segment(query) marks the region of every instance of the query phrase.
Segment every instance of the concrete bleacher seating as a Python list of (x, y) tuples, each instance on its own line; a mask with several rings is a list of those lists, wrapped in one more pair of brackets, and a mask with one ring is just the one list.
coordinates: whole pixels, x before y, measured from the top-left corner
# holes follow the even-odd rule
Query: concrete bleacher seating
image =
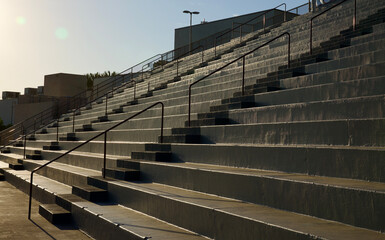
[[(72, 124), (73, 113), (63, 114), (59, 120), (59, 143), (54, 125), (38, 131), (27, 142), (25, 160), (23, 144), (12, 146), (0, 154), (0, 160), (9, 163), (9, 167), (1, 170), (6, 180), (28, 193), (31, 171), (156, 102), (162, 101), (164, 105), (164, 143), (159, 143), (161, 116), (160, 105), (151, 109), (107, 133), (107, 178), (102, 178), (104, 146), (103, 135), (38, 171), (34, 176), (34, 198), (42, 203), (39, 212), (54, 223), (54, 216), (62, 214), (65, 220), (71, 219), (84, 231), (96, 239), (248, 239), (385, 239), (385, 140), (383, 131), (385, 123), (385, 1), (357, 0), (357, 29), (352, 31), (352, 1), (348, 1), (314, 20), (313, 42), (314, 54), (309, 54), (309, 19), (319, 12), (305, 14), (274, 28), (256, 32), (217, 47), (217, 57), (213, 48), (204, 51), (204, 65), (199, 53), (183, 58), (179, 65), (180, 77), (176, 78), (176, 63), (172, 62), (165, 65), (163, 69), (137, 81), (136, 92), (137, 99), (133, 99), (133, 86), (129, 85), (109, 99), (105, 118), (105, 98), (81, 109)], [(188, 89), (190, 84), (284, 32), (289, 32), (291, 41), (291, 67), (287, 66), (287, 36), (283, 37), (245, 57), (246, 95), (241, 97), (242, 59), (192, 87), (191, 127), (188, 127)]]

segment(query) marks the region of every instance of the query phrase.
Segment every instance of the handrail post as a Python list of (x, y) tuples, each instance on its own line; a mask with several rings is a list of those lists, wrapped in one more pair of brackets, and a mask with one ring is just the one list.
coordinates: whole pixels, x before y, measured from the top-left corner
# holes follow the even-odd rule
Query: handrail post
[(188, 110), (188, 125), (190, 128), (191, 124), (191, 116), (190, 118), (191, 112), (191, 86), (193, 85), (190, 85), (189, 88), (189, 103), (188, 107), (189, 105)]
[(137, 81), (133, 80), (134, 84), (134, 101), (136, 98), (136, 82)]
[(33, 175), (34, 171), (32, 171), (30, 177), (30, 182), (29, 197), (29, 201), (28, 214), (28, 218), (30, 221), (31, 217), (31, 212), (32, 196), (32, 192), (33, 188), (32, 190), (33, 186), (32, 184), (33, 182)]
[(107, 112), (108, 100), (108, 93), (106, 96), (105, 112), (105, 116), (107, 116)]
[(216, 53), (217, 41), (215, 37), (214, 44), (214, 54), (215, 52), (214, 56), (216, 57)]
[(263, 16), (263, 27), (265, 33), (266, 23), (266, 12)]
[(354, 0), (354, 10), (353, 25), (353, 30), (356, 30), (356, 9), (357, 3), (356, 5), (356, 0)]
[(177, 68), (177, 72), (176, 76), (180, 75), (179, 74), (179, 59), (178, 57), (176, 64)]
[(56, 128), (57, 132), (56, 137), (56, 141), (59, 142), (59, 117), (57, 120), (57, 124)]
[(242, 40), (242, 26), (240, 26), (240, 43)]
[(27, 135), (25, 133), (24, 138), (24, 142), (23, 146), (24, 144), (23, 148), (24, 146), (23, 153), (23, 159), (26, 159), (26, 146), (27, 142), (26, 139)]
[(104, 158), (103, 167), (103, 171), (102, 175), (104, 179), (106, 175), (106, 157), (107, 141), (107, 132), (105, 132), (104, 137)]
[(162, 113), (161, 118), (161, 130), (160, 143), (163, 143), (163, 136), (164, 120), (164, 104), (160, 102), (161, 104), (162, 110), (161, 108)]
[(244, 96), (245, 79), (245, 56), (243, 56), (243, 60), (242, 75), (242, 96)]
[(202, 49), (202, 64), (204, 61), (204, 49), (203, 45), (201, 45)]
[(73, 114), (73, 128), (72, 132), (75, 132), (75, 121), (76, 111), (74, 111)]
[(310, 24), (310, 55), (312, 55), (312, 33), (313, 19), (311, 19)]

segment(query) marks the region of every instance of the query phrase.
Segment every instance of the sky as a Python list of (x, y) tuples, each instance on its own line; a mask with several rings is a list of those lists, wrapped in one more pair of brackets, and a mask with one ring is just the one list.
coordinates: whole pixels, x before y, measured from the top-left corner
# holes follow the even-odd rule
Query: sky
[[(26, 87), (44, 86), (44, 75), (59, 73), (83, 74), (110, 71), (120, 72), (136, 64), (157, 54), (166, 52), (173, 49), (174, 43), (174, 29), (189, 26), (189, 14), (182, 14), (183, 10), (200, 11), (199, 15), (193, 15), (193, 24), (199, 24), (202, 20), (212, 21), (273, 8), (279, 5), (283, 1), (273, 0), (267, 1), (237, 0), (140, 0), (135, 1), (129, 0), (0, 0), (0, 91), (15, 91), (23, 93)], [(307, 0), (291, 0), (286, 8), (290, 9), (307, 2)]]

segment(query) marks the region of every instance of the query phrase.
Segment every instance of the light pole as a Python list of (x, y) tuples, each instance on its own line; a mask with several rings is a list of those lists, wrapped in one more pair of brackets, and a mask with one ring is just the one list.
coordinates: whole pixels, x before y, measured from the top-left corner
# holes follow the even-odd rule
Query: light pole
[(183, 13), (191, 14), (190, 15), (190, 26), (189, 41), (189, 51), (191, 55), (192, 45), (192, 15), (194, 14), (198, 14), (200, 13), (196, 11), (192, 12), (187, 10), (184, 10)]

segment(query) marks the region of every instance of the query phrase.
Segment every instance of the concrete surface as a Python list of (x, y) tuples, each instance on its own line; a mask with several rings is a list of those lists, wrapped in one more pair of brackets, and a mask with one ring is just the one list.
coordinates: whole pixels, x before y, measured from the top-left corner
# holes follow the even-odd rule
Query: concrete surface
[(17, 189), (7, 182), (2, 180), (0, 183), (0, 239), (16, 240), (25, 239), (33, 240), (34, 239), (42, 240), (63, 239), (75, 239), (79, 240), (84, 239), (90, 239), (89, 237), (74, 227), (68, 226), (54, 226), (38, 214), (38, 202), (33, 200), (31, 221), (27, 219), (28, 205), (28, 196)]

